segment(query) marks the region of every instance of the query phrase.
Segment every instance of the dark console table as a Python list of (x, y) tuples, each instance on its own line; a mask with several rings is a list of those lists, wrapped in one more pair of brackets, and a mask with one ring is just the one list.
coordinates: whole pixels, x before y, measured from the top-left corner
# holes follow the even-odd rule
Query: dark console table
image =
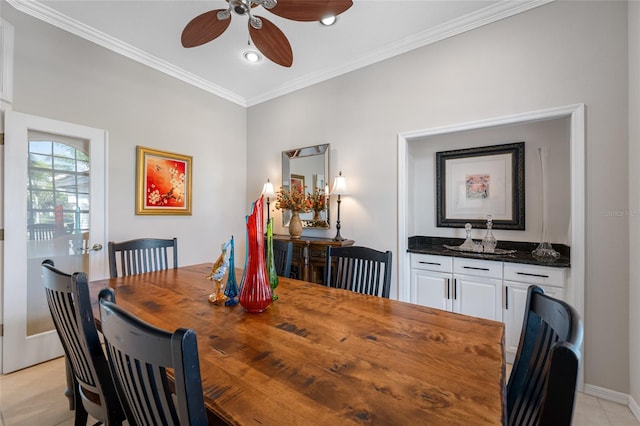
[(335, 241), (331, 238), (313, 237), (303, 237), (295, 239), (287, 235), (274, 235), (274, 239), (280, 240), (293, 243), (293, 251), (292, 270), (298, 271), (294, 278), (321, 284), (324, 284), (324, 272), (326, 257), (326, 250), (327, 246), (337, 247), (352, 246), (356, 242), (352, 240)]

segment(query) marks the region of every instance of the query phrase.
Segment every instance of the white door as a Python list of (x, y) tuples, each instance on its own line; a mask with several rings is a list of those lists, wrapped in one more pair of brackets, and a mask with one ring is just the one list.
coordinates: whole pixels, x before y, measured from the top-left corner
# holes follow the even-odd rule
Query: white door
[(5, 167), (4, 171), (5, 195), (4, 293), (3, 297), (4, 325), (2, 372), (7, 373), (63, 355), (62, 347), (50, 317), (41, 276), (41, 261), (52, 258), (57, 268), (69, 273), (80, 271), (87, 272), (91, 280), (107, 277), (106, 252), (100, 248), (106, 246), (106, 154), (107, 136), (106, 131), (15, 112), (7, 111), (5, 115)]

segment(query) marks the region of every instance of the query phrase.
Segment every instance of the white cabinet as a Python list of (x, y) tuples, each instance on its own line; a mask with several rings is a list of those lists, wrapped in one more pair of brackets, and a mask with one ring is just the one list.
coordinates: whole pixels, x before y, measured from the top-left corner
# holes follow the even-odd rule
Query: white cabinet
[(480, 260), (463, 258), (453, 258), (453, 278), (454, 284), (453, 311), (467, 315), (498, 321), (502, 321), (502, 262)]
[(561, 268), (510, 263), (504, 263), (504, 307), (503, 316), (505, 324), (505, 348), (508, 362), (512, 362), (517, 351), (524, 317), (528, 286), (536, 284), (541, 287), (547, 295), (564, 301), (567, 269)]
[(517, 351), (524, 315), (528, 287), (533, 284), (540, 286), (548, 296), (564, 300), (566, 291), (567, 268), (514, 263), (456, 257), (411, 253), (410, 301), (416, 304), (487, 319), (505, 322), (505, 346), (507, 361), (512, 362)]
[(411, 254), (411, 277), (410, 300), (413, 303), (443, 310), (451, 311), (453, 306), (451, 297), (452, 291), (451, 285), (452, 281), (452, 258), (448, 257), (417, 254)]
[(500, 321), (502, 320), (502, 262), (495, 262), (411, 253), (411, 280), (410, 299), (412, 303), (458, 313)]

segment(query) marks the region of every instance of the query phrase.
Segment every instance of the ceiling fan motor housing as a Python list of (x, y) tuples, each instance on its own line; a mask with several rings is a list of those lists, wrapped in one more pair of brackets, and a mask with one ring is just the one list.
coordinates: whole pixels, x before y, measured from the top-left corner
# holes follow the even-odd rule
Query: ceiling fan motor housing
[(271, 9), (277, 4), (277, 0), (229, 0), (230, 8), (232, 8), (236, 14), (240, 15), (244, 15), (249, 13), (252, 7), (261, 5), (267, 9)]
[(231, 6), (236, 14), (240, 15), (244, 15), (248, 13), (250, 9), (250, 0), (231, 0), (230, 2)]

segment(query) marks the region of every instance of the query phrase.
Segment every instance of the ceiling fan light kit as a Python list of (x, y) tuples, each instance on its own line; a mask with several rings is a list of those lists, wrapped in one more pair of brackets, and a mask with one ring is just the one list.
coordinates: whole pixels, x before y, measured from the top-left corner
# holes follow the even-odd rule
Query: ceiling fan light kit
[(243, 56), (245, 60), (251, 63), (257, 63), (261, 61), (262, 60), (262, 56), (257, 52), (252, 50), (247, 51), (243, 52)]
[(324, 17), (319, 21), (322, 25), (326, 26), (330, 26), (335, 24), (337, 20), (337, 16), (333, 15), (328, 16)]
[[(231, 20), (231, 11), (242, 16), (247, 15), (249, 34), (254, 45), (263, 55), (276, 64), (289, 68), (293, 62), (293, 53), (287, 37), (277, 26), (265, 18), (252, 15), (252, 9), (259, 6), (282, 18), (303, 22), (321, 21), (331, 15), (335, 17), (350, 8), (353, 4), (353, 0), (227, 0), (229, 8), (209, 11), (195, 17), (187, 24), (182, 33), (181, 41), (185, 48), (195, 47), (208, 43), (221, 35), (229, 27)], [(244, 57), (248, 59), (245, 52)]]

